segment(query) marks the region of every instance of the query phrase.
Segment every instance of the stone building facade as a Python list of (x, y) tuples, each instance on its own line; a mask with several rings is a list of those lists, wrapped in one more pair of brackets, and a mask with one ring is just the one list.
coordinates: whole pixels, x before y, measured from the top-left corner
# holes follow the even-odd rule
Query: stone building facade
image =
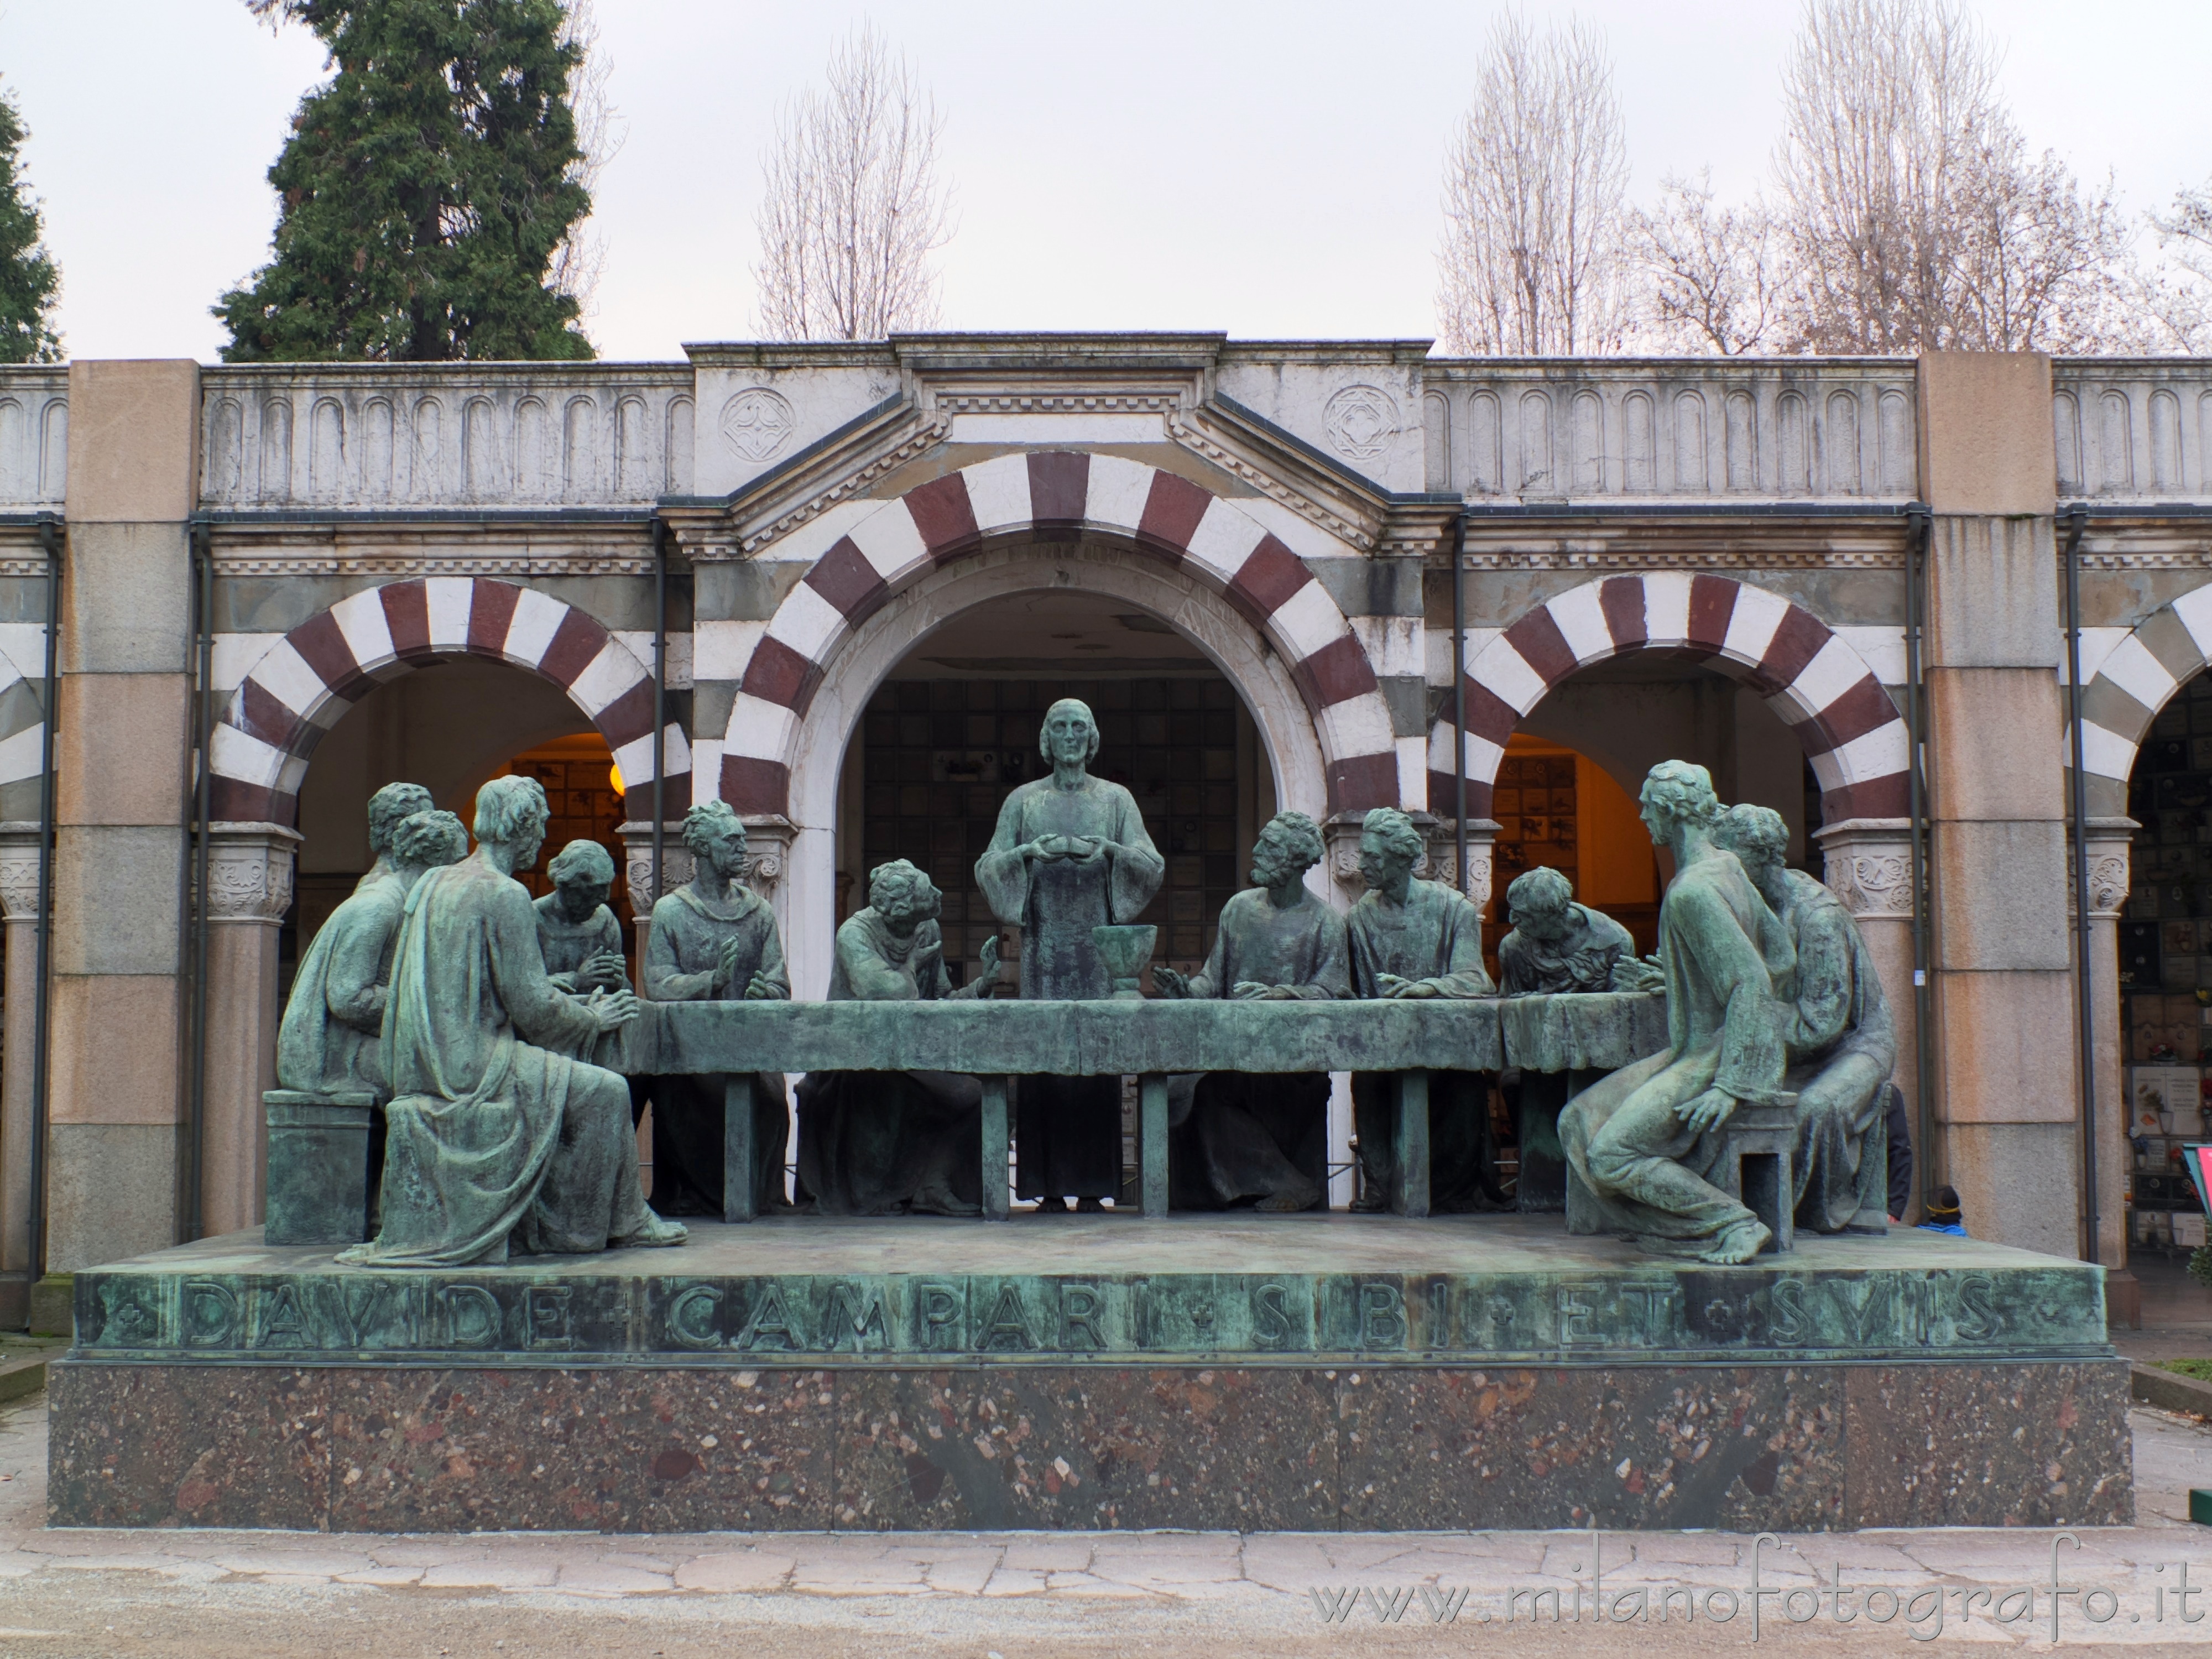
[[(1723, 794), (1781, 807), (1877, 951), (1905, 1040), (1899, 1075), (1979, 1235), (2074, 1256), (2085, 1226), (2070, 921), (2062, 509), (2080, 503), (2101, 1261), (2120, 1262), (2124, 1097), (2115, 923), (2129, 890), (2128, 780), (2159, 713), (2212, 654), (2212, 365), (2038, 357), (1533, 362), (1434, 359), (1425, 341), (1257, 343), (1193, 335), (915, 335), (878, 344), (698, 346), (669, 364), (228, 367), (106, 361), (0, 371), (0, 877), (8, 927), (0, 1170), (0, 1323), (16, 1314), (31, 1276), (254, 1224), (283, 966), (368, 861), (360, 805), (388, 777), (418, 776), (455, 807), (503, 760), (545, 741), (602, 740), (625, 790), (629, 900), (650, 897), (656, 628), (667, 638), (660, 744), (665, 817), (718, 794), (747, 817), (802, 997), (823, 994), (831, 939), (878, 833), (1014, 775), (1018, 696), (950, 689), (1102, 677), (1131, 686), (1129, 743), (1155, 742), (1171, 817), (1188, 793), (1193, 916), (1220, 856), (1275, 805), (1303, 808), (1329, 826), (1333, 896), (1350, 902), (1358, 815), (1386, 804), (1434, 818), (1432, 873), (1454, 877), (1452, 545), (1463, 514), (1468, 879), (1488, 895), (1496, 780), (1517, 732), (1571, 746), (1631, 793), (1650, 761), (1677, 752), (1713, 765)], [(37, 885), (49, 572), (59, 606), (46, 1150), (33, 1160)], [(1906, 623), (1920, 603), (1933, 1024), (1926, 1067), (1914, 1008)], [(876, 716), (889, 746), (908, 721), (913, 776), (860, 777), (855, 759)], [(209, 800), (204, 896), (194, 826), (203, 723)], [(1175, 757), (1204, 729), (1219, 766), (1182, 781)], [(1925, 534), (1924, 595), (1911, 592), (1907, 551)], [(1177, 677), (1234, 691), (1152, 696)], [(1040, 641), (1024, 618), (1074, 617)], [(663, 880), (687, 874), (672, 836)]]

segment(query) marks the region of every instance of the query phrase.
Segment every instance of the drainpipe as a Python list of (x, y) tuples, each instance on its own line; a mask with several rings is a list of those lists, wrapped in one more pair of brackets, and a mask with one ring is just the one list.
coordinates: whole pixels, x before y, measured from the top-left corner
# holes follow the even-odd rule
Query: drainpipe
[(36, 957), (33, 1048), (30, 1229), (33, 1279), (46, 1273), (46, 1186), (51, 1000), (49, 970), (56, 790), (54, 757), (57, 717), (59, 579), (63, 556), (59, 520), (50, 513), (40, 516), (38, 531), (46, 561), (46, 639), (37, 907), (34, 933)]
[(1932, 510), (1925, 502), (1914, 501), (1906, 507), (1907, 529), (1905, 600), (1906, 692), (1909, 748), (1908, 775), (1914, 995), (1916, 1029), (1917, 1161), (1923, 1195), (1938, 1187), (1934, 1129), (1934, 1039), (1926, 851), (1926, 785), (1924, 775), (1925, 696), (1923, 672), (1923, 634), (1925, 610), (1925, 561), (1932, 529)]
[(213, 703), (212, 661), (213, 566), (210, 526), (201, 521), (191, 527), (195, 581), (194, 615), (194, 691), (191, 746), (195, 757), (193, 818), (195, 826), (194, 868), (191, 911), (192, 960), (188, 1057), (185, 1188), (180, 1210), (181, 1231), (185, 1243), (199, 1238), (204, 1227), (202, 1199), (208, 1006), (207, 996), (210, 918), (211, 775), (210, 717)]
[(2077, 502), (2063, 514), (2071, 764), (2072, 860), (2079, 1085), (2083, 1140), (2083, 1176), (2086, 1190), (2086, 1261), (2098, 1263), (2100, 1252), (2095, 1121), (2094, 1011), (2087, 858), (2087, 799), (2083, 752), (2084, 724), (2080, 647), (2079, 552), (2087, 522), (2087, 510)]
[(666, 523), (657, 516), (651, 521), (655, 580), (655, 620), (653, 678), (652, 811), (652, 866), (653, 900), (656, 903), (662, 892), (665, 830), (664, 783), (666, 676)]
[(1467, 518), (1464, 509), (1455, 514), (1451, 577), (1453, 617), (1453, 656), (1452, 679), (1455, 731), (1454, 775), (1457, 884), (1462, 896), (1469, 890), (1465, 766), (1466, 715), (1465, 697), (1465, 620), (1463, 563)]

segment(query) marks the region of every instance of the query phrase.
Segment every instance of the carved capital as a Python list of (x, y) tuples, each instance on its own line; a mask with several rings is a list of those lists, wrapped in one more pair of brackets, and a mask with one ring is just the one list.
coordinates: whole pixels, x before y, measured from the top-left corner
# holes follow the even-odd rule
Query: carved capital
[(1818, 830), (1813, 837), (1822, 846), (1825, 882), (1855, 920), (1909, 920), (1914, 910), (1909, 820), (1900, 819), (1852, 819)]
[(747, 828), (750, 858), (745, 880), (756, 891), (766, 897), (785, 872), (797, 828), (788, 819), (776, 815), (746, 815), (744, 820)]
[(303, 838), (297, 832), (272, 823), (216, 823), (210, 827), (205, 915), (213, 922), (250, 922), (272, 926), (282, 920), (291, 902), (297, 848)]
[[(2089, 819), (2086, 850), (2089, 890), (2088, 909), (2093, 921), (2117, 921), (2128, 899), (2131, 870), (2130, 850), (2134, 834), (2140, 827), (2133, 819), (2122, 817)], [(2074, 902), (2074, 871), (2070, 855), (2068, 860), (2069, 903)]]
[(39, 856), (41, 837), (40, 826), (34, 823), (0, 822), (0, 908), (9, 919), (34, 920), (37, 907)]
[[(1364, 813), (1348, 812), (1334, 816), (1322, 825), (1329, 874), (1350, 901), (1355, 901), (1367, 890), (1358, 865)], [(1423, 837), (1425, 851), (1413, 870), (1415, 878), (1456, 887), (1458, 874), (1456, 836), (1452, 821), (1437, 819), (1423, 811), (1407, 814)], [(1492, 844), (1498, 827), (1492, 819), (1468, 820), (1468, 851), (1469, 880), (1467, 895), (1478, 906), (1486, 903), (1492, 892)]]
[[(625, 847), (624, 887), (633, 921), (647, 921), (658, 896), (653, 885), (653, 835), (650, 821), (630, 821), (618, 827)], [(695, 858), (683, 841), (681, 820), (664, 823), (662, 860), (663, 890), (672, 891), (690, 882), (695, 872)]]

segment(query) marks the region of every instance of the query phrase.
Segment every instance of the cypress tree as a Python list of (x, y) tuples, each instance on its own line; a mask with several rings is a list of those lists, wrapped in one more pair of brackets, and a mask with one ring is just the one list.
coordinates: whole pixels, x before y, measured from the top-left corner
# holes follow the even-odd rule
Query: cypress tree
[(267, 175), (280, 198), (272, 261), (213, 307), (231, 334), (226, 361), (580, 359), (594, 354), (575, 324), (578, 303), (547, 283), (550, 262), (566, 234), (589, 212), (589, 193), (573, 174), (580, 157), (568, 86), (581, 52), (563, 39), (561, 0), (246, 0), (258, 15), (303, 22), (324, 41), (337, 73), (301, 100), (290, 138)]
[(61, 341), (51, 321), (59, 289), (59, 270), (42, 243), (43, 228), (39, 202), (27, 193), (18, 168), (20, 148), (27, 136), (13, 96), (0, 94), (0, 363), (49, 363), (60, 361)]

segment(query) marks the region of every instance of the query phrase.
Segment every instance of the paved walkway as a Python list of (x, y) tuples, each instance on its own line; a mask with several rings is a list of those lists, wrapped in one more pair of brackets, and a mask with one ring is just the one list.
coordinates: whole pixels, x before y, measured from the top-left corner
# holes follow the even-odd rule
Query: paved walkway
[[(1763, 1587), (1758, 1646), (1873, 1653), (1917, 1647), (1914, 1635), (2039, 1648), (2049, 1644), (2047, 1590), (2024, 1613), (2021, 1588), (2050, 1582), (2054, 1534), (2046, 1531), (1872, 1532), (1787, 1538), (1778, 1547), (1721, 1534), (1066, 1534), (331, 1535), (219, 1531), (102, 1532), (45, 1528), (46, 1414), (42, 1395), (0, 1410), (0, 1655), (108, 1653), (191, 1655), (589, 1653), (598, 1659), (654, 1655), (857, 1655), (1203, 1654), (1438, 1651), (1505, 1638), (1514, 1650), (1645, 1655), (1751, 1644), (1753, 1556)], [(2154, 1651), (2212, 1644), (2212, 1529), (2186, 1523), (2186, 1488), (2212, 1486), (2212, 1427), (2142, 1410), (2135, 1414), (2140, 1518), (2136, 1528), (2089, 1530), (2058, 1551), (2060, 1579), (2093, 1593), (2063, 1602), (2061, 1644)], [(1840, 1570), (1854, 1623), (1837, 1625), (1832, 1589)], [(1667, 1625), (1656, 1623), (1659, 1589), (1678, 1586)], [(1599, 1589), (1624, 1622), (1597, 1622)], [(1693, 1595), (1697, 1618), (1684, 1622), (1681, 1590)]]

